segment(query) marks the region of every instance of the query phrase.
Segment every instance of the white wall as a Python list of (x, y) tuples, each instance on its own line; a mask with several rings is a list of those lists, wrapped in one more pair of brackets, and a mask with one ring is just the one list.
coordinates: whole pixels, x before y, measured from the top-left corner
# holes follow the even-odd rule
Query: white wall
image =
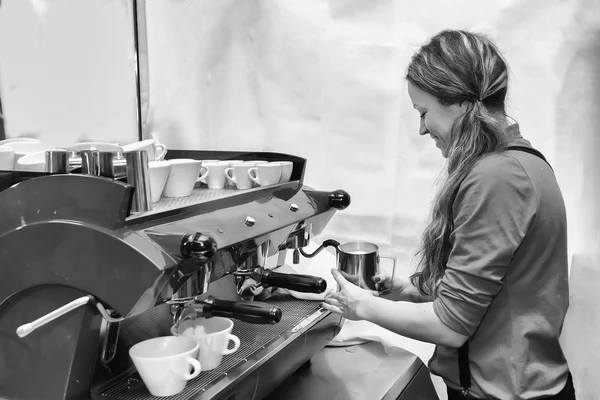
[[(523, 135), (548, 157), (556, 172), (568, 207), (570, 254), (597, 253), (600, 239), (600, 216), (595, 203), (600, 191), (598, 156), (600, 120), (600, 0), (547, 1), (543, 0), (485, 2), (474, 0), (353, 1), (341, 0), (306, 1), (194, 0), (181, 1), (155, 0), (146, 2), (148, 38), (148, 96), (144, 105), (143, 125), (147, 135), (155, 135), (171, 147), (230, 150), (258, 150), (287, 152), (308, 158), (306, 183), (320, 189), (344, 188), (354, 197), (351, 207), (337, 214), (320, 239), (331, 237), (341, 241), (364, 239), (381, 244), (384, 253), (397, 256), (404, 274), (415, 268), (412, 256), (417, 247), (437, 177), (444, 163), (431, 141), (418, 135), (418, 116), (410, 104), (403, 77), (411, 55), (424, 40), (444, 28), (467, 28), (493, 35), (512, 68), (508, 111), (520, 124)], [(569, 352), (573, 363), (581, 365), (582, 357), (595, 357), (587, 351)], [(576, 376), (576, 386), (581, 388), (585, 381)], [(573, 335), (575, 346), (587, 346)], [(586, 381), (586, 385), (598, 385), (597, 381)], [(583, 268), (571, 272), (585, 274)]]
[(66, 146), (81, 141), (106, 141), (127, 143), (137, 140), (136, 67), (134, 47), (133, 15), (130, 0), (2, 0), (0, 8), (0, 87), (7, 137), (33, 136), (52, 146)]

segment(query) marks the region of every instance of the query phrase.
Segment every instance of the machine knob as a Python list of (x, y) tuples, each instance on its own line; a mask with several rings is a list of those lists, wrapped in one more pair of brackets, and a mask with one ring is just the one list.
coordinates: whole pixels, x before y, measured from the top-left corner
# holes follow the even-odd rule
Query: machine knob
[(289, 210), (293, 212), (299, 211), (298, 210), (299, 208), (297, 204), (292, 203), (289, 207)]
[(209, 236), (203, 233), (197, 233), (185, 234), (181, 241), (180, 250), (182, 257), (196, 259), (202, 262), (208, 262), (214, 255), (217, 251), (217, 243)]
[(330, 193), (329, 196), (328, 203), (330, 207), (340, 210), (344, 210), (350, 205), (351, 201), (350, 195), (346, 191), (342, 190), (337, 190)]
[(244, 224), (249, 227), (255, 226), (254, 225), (256, 221), (255, 220), (255, 219), (249, 216), (247, 216), (244, 221)]

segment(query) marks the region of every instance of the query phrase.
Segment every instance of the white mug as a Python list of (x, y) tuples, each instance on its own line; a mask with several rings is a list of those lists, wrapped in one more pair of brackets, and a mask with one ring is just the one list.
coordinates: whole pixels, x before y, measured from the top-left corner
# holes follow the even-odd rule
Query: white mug
[(192, 194), (202, 163), (200, 160), (188, 159), (170, 159), (168, 161), (170, 165), (170, 171), (163, 193), (163, 197), (186, 197)]
[[(152, 396), (172, 396), (182, 392), (185, 388), (187, 381), (196, 377), (200, 374), (202, 367), (197, 358), (199, 346), (198, 342), (192, 338), (184, 336), (167, 336), (146, 340), (135, 345), (129, 350), (129, 354), (139, 374)], [(193, 372), (189, 371), (193, 368)]]
[(214, 161), (202, 161), (202, 165), (200, 171), (201, 175), (199, 179), (203, 183), (207, 184), (210, 189), (223, 189), (225, 185), (225, 171), (229, 166), (229, 162), (225, 161)]
[(32, 142), (41, 143), (41, 141), (37, 139), (33, 138), (10, 138), (8, 139), (0, 140), (0, 146), (2, 146), (9, 143), (22, 142)]
[(255, 164), (247, 162), (239, 162), (234, 164), (230, 167), (225, 170), (225, 177), (232, 185), (238, 189), (243, 190), (249, 189), (253, 187), (253, 182), (250, 178), (248, 174), (249, 169), (255, 166)]
[(4, 170), (7, 171), (15, 169), (15, 149), (7, 146), (0, 146), (0, 170)]
[(282, 165), (275, 163), (263, 163), (251, 168), (248, 171), (248, 175), (252, 181), (263, 187), (279, 183), (281, 178), (282, 170)]
[(293, 168), (293, 162), (289, 161), (277, 161), (279, 162), (274, 162), (271, 164), (278, 164), (282, 166), (282, 172), (280, 180), (280, 183), (286, 183), (290, 181), (291, 176)]
[[(198, 358), (205, 371), (217, 368), (220, 364), (224, 355), (228, 355), (233, 353), (238, 350), (240, 346), (240, 342), (239, 338), (231, 333), (233, 326), (233, 321), (229, 319), (220, 317), (213, 317), (211, 318), (198, 318), (191, 320), (189, 319), (182, 321), (177, 331), (173, 326), (170, 331), (174, 335), (180, 335), (186, 337), (191, 337), (197, 340), (199, 345), (199, 349)], [(229, 349), (229, 342), (233, 342), (233, 347)]]
[(123, 153), (123, 148), (117, 144), (113, 143), (105, 142), (80, 142), (68, 148), (71, 150), (77, 151), (94, 150), (109, 152), (119, 153)]
[(163, 160), (167, 152), (166, 146), (160, 143), (155, 139), (148, 139), (128, 144), (122, 147), (124, 151), (146, 151), (148, 154), (148, 160), (151, 161), (159, 160), (157, 161)]
[(4, 147), (9, 147), (14, 149), (14, 169), (18, 171), (18, 160), (25, 155), (33, 153), (43, 151), (50, 150), (52, 148), (40, 142), (28, 141), (24, 142), (18, 141), (14, 141), (5, 144)]
[(149, 161), (148, 164), (150, 183), (152, 202), (155, 203), (159, 201), (163, 193), (171, 168), (171, 164), (167, 161)]
[[(226, 187), (235, 188), (237, 188), (236, 187), (235, 183), (226, 177)], [(229, 163), (229, 167), (233, 167), (233, 165), (239, 163), (243, 162), (243, 160), (224, 160)]]
[[(36, 172), (46, 172), (46, 150), (27, 154), (21, 157), (17, 161), (17, 170), (21, 171)], [(55, 151), (66, 151), (63, 149), (52, 149)]]

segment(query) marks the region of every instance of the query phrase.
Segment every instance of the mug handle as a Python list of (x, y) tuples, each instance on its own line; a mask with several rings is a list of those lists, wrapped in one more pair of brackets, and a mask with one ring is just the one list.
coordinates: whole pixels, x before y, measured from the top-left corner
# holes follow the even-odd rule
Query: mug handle
[(380, 258), (389, 259), (393, 260), (393, 266), (391, 279), (390, 288), (379, 293), (383, 294), (387, 293), (392, 290), (393, 286), (393, 283), (395, 275), (396, 261), (396, 257), (380, 256)]
[[(224, 173), (226, 178), (230, 184), (235, 185), (237, 184), (237, 181), (233, 175), (234, 168), (229, 167), (229, 168), (226, 169)], [(231, 171), (231, 176), (230, 174)]]
[[(208, 167), (202, 166), (200, 170), (201, 177), (197, 178), (196, 182), (201, 182), (207, 184), (207, 182), (206, 178), (208, 177), (209, 173)], [(201, 172), (204, 170), (206, 172)]]
[(167, 150), (166, 146), (160, 143), (155, 143), (155, 148), (156, 156), (155, 154), (156, 160), (161, 161), (163, 160), (167, 152)]
[(225, 355), (231, 354), (238, 350), (240, 346), (240, 341), (238, 337), (234, 335), (230, 334), (228, 336), (228, 344), (230, 340), (234, 342), (234, 347), (230, 349), (226, 348), (223, 352), (222, 354)]
[(253, 167), (249, 169), (248, 169), (247, 173), (250, 179), (257, 184), (260, 185), (260, 180), (258, 179), (257, 172), (257, 167)]
[(196, 359), (191, 357), (186, 357), (186, 362), (192, 365), (194, 371), (191, 373), (186, 372), (183, 378), (183, 379), (188, 380), (190, 380), (196, 377), (200, 374), (201, 370), (201, 366), (200, 362)]

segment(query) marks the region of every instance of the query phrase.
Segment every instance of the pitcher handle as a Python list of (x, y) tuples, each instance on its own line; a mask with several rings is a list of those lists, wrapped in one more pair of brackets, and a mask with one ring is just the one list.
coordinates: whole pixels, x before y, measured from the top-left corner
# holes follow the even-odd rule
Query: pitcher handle
[(390, 288), (386, 290), (381, 291), (380, 294), (385, 294), (389, 292), (393, 289), (395, 273), (396, 264), (397, 260), (396, 257), (382, 256), (380, 256), (380, 258), (389, 259), (393, 260), (393, 266), (391, 279)]

